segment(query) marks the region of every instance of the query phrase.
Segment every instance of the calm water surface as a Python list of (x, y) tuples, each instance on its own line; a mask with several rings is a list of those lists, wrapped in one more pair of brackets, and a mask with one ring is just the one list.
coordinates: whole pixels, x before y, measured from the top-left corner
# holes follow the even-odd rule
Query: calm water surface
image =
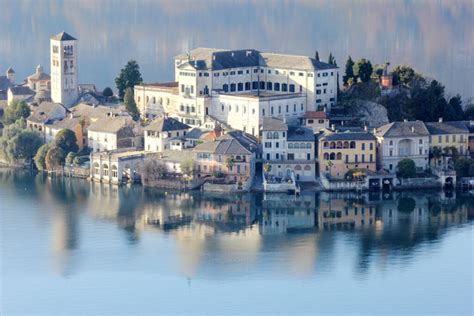
[(286, 195), (241, 195), (237, 196), (145, 190), (141, 187), (119, 188), (68, 179), (46, 179), (39, 175), (3, 170), (0, 174), (0, 260), (0, 315), (140, 314), (145, 315), (182, 313), (219, 314), (345, 314), (360, 313), (414, 315), (438, 313), (450, 315), (471, 315), (473, 311), (473, 224), (474, 202), (472, 198), (431, 192), (403, 194), (338, 195), (307, 193), (298, 198)]
[(316, 49), (324, 61), (332, 51), (339, 65), (343, 67), (349, 53), (355, 60), (365, 56), (374, 64), (389, 61), (393, 64), (410, 64), (425, 75), (436, 78), (445, 85), (449, 94), (460, 93), (465, 99), (474, 97), (472, 79), (474, 71), (474, 2), (470, 0), (445, 0), (441, 1), (423, 0), (328, 1), (320, 0), (292, 1), (255, 0), (251, 1), (206, 0), (165, 0), (147, 1), (125, 0), (38, 0), (0, 0), (0, 69), (2, 73), (11, 65), (20, 80), (33, 73), (36, 65), (41, 63), (49, 73), (49, 38), (64, 29), (79, 39), (78, 77), (81, 83), (95, 83), (99, 89), (112, 85), (119, 70), (129, 59), (136, 59), (141, 67), (144, 80), (148, 82), (173, 80), (173, 56), (199, 46), (237, 49), (254, 48), (259, 50), (313, 56)]

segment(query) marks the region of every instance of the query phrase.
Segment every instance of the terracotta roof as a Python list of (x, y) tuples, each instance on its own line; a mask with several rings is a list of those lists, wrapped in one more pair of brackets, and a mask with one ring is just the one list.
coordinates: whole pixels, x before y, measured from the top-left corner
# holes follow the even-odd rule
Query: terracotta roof
[(304, 118), (313, 119), (326, 119), (327, 117), (327, 113), (323, 111), (308, 111), (304, 114)]

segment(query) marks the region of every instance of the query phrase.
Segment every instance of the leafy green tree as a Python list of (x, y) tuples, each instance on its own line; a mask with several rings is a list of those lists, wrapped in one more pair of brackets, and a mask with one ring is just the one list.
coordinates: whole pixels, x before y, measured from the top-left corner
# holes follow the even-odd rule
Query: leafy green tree
[(446, 111), (445, 109), (444, 117), (446, 120), (451, 121), (463, 120), (464, 115), (463, 111), (462, 102), (461, 96), (458, 94), (455, 96), (450, 98), (448, 104)]
[(354, 74), (353, 70), (354, 62), (351, 57), (352, 56), (349, 56), (346, 62), (345, 69), (345, 73), (343, 76), (343, 83), (346, 87), (349, 83), (349, 80), (353, 79), (352, 80), (353, 83), (354, 79)]
[(141, 75), (139, 66), (136, 61), (130, 60), (123, 69), (121, 69), (119, 76), (115, 80), (116, 86), (118, 90), (119, 96), (122, 100), (124, 98), (126, 89), (129, 88), (133, 89), (134, 86), (142, 83), (143, 80)]
[(437, 146), (434, 146), (431, 150), (430, 154), (431, 158), (435, 160), (435, 165), (438, 166), (439, 164), (439, 160), (442, 156), (442, 152), (443, 153), (441, 148)]
[(133, 88), (127, 88), (126, 91), (124, 99), (125, 108), (126, 110), (133, 118), (136, 122), (139, 118), (139, 112), (136, 104), (134, 98), (134, 93), (132, 89)]
[(458, 177), (473, 177), (474, 175), (474, 160), (467, 158), (462, 158), (458, 159), (455, 161), (454, 168)]
[(234, 166), (235, 162), (234, 157), (230, 156), (228, 157), (227, 157), (225, 161), (225, 166), (228, 168), (226, 169), (230, 169)]
[(263, 166), (263, 170), (265, 174), (267, 174), (271, 172), (272, 167), (269, 163), (265, 163)]
[(74, 164), (74, 160), (77, 156), (77, 154), (73, 152), (69, 152), (66, 156), (65, 160), (65, 164), (66, 166), (70, 166)]
[(66, 154), (65, 153), (60, 147), (56, 146), (51, 146), (49, 150), (47, 152), (45, 158), (45, 165), (47, 170), (51, 171), (59, 169), (64, 165), (65, 158)]
[(54, 145), (57, 146), (63, 150), (65, 154), (72, 152), (76, 153), (78, 150), (78, 148), (76, 136), (74, 132), (68, 129), (62, 129), (55, 135)]
[(30, 114), (30, 109), (26, 102), (15, 99), (16, 100), (13, 100), (11, 104), (6, 107), (5, 110), (3, 120), (4, 125), (8, 125), (12, 124), (18, 120), (19, 119), (26, 119)]
[(316, 49), (315, 54), (315, 59), (316, 61), (320, 61), (319, 53)]
[(51, 146), (48, 144), (43, 144), (38, 150), (35, 156), (34, 155), (34, 160), (36, 168), (41, 171), (46, 169), (46, 166), (45, 161), (46, 155)]
[(22, 130), (12, 138), (8, 140), (7, 145), (7, 153), (10, 161), (18, 162), (23, 160), (28, 162), (32, 159), (43, 142), (41, 136), (36, 132), (28, 130)]
[(384, 69), (384, 65), (380, 64), (376, 64), (374, 67), (373, 72), (373, 77), (379, 78), (383, 75)]
[(471, 99), (471, 101), (465, 106), (464, 117), (467, 120), (474, 120), (474, 104)]
[(102, 95), (105, 97), (109, 97), (113, 96), (113, 92), (111, 88), (109, 87), (107, 87), (103, 90)]
[(194, 174), (195, 170), (195, 161), (192, 159), (185, 159), (187, 160), (183, 160), (180, 164), (180, 168), (183, 174), (188, 175), (186, 176), (191, 176)]
[(392, 73), (393, 77), (393, 83), (394, 85), (403, 84), (407, 85), (411, 83), (415, 78), (416, 74), (413, 68), (409, 66), (405, 65), (400, 65), (402, 66), (397, 66), (393, 69)]
[(397, 173), (399, 177), (404, 178), (411, 178), (415, 176), (416, 174), (416, 166), (414, 161), (410, 159), (401, 159), (397, 165)]
[(372, 65), (370, 61), (364, 58), (362, 58), (354, 65), (353, 70), (355, 76), (359, 78), (363, 82), (369, 82), (373, 71)]

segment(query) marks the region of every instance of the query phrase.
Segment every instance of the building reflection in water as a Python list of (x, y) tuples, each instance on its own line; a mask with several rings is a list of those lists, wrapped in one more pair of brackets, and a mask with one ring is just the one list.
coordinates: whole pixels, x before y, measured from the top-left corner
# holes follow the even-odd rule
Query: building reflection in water
[(38, 215), (50, 217), (51, 229), (51, 248), (55, 269), (61, 274), (74, 273), (74, 267), (80, 259), (81, 239), (81, 226), (97, 220), (106, 223), (115, 223), (124, 233), (125, 239), (130, 247), (136, 247), (145, 233), (148, 238), (170, 238), (176, 247), (165, 255), (175, 257), (179, 273), (190, 279), (201, 273), (209, 277), (237, 275), (270, 260), (274, 261), (273, 269), (280, 269), (286, 273), (303, 276), (330, 269), (338, 241), (343, 236), (344, 243), (348, 242), (356, 254), (355, 269), (363, 275), (373, 264), (382, 269), (389, 267), (397, 261), (404, 260), (409, 263), (420, 247), (438, 243), (449, 230), (472, 219), (474, 201), (472, 197), (459, 196), (455, 192), (444, 194), (438, 192), (370, 193), (361, 194), (315, 193), (308, 192), (299, 197), (283, 194), (265, 195), (255, 194), (235, 195), (213, 194), (197, 192), (175, 192), (145, 189), (139, 186), (119, 187), (68, 179), (48, 179), (41, 176), (26, 181), (22, 176), (0, 172), (2, 182), (12, 182), (14, 187), (28, 183), (31, 194), (45, 206), (45, 214)]

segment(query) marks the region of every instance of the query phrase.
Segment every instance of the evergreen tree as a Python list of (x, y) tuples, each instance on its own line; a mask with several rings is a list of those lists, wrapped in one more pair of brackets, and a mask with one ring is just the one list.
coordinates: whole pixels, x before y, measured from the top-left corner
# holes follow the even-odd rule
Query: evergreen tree
[(354, 74), (353, 70), (354, 62), (351, 57), (352, 56), (349, 56), (346, 62), (345, 69), (345, 75), (343, 75), (343, 83), (344, 85), (348, 85), (349, 81), (352, 78), (354, 81)]
[(119, 75), (115, 80), (116, 86), (118, 90), (120, 99), (124, 99), (125, 91), (127, 88), (132, 88), (136, 85), (140, 84), (143, 80), (140, 73), (139, 66), (136, 61), (132, 60), (131, 59), (121, 71)]
[(334, 62), (334, 58), (331, 52), (330, 53), (328, 58), (328, 62), (329, 64), (333, 64)]
[(139, 118), (139, 112), (136, 104), (134, 98), (134, 94), (133, 90), (130, 87), (126, 89), (124, 99), (125, 107), (127, 112), (132, 116), (134, 120), (138, 120)]
[(359, 78), (363, 82), (369, 82), (373, 71), (373, 69), (370, 61), (364, 58), (361, 58), (353, 67), (353, 71), (355, 76)]
[(319, 53), (316, 49), (315, 54), (315, 59), (316, 61), (320, 61), (319, 54)]

